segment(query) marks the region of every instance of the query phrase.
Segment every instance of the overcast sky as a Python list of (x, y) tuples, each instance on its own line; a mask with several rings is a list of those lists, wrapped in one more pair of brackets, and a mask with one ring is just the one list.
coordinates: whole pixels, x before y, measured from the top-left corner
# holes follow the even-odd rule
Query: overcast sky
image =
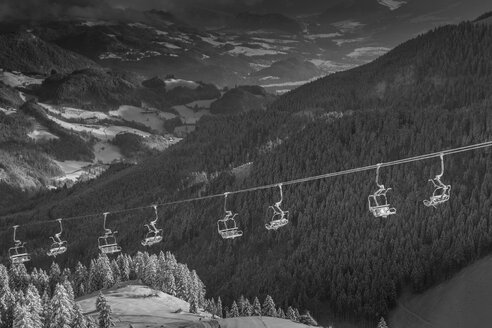
[[(48, 16), (80, 16), (93, 17), (110, 15), (114, 8), (126, 9), (130, 8), (139, 10), (158, 9), (178, 13), (184, 10), (198, 8), (230, 13), (248, 11), (260, 13), (275, 12), (291, 15), (297, 15), (317, 13), (330, 9), (335, 12), (339, 10), (349, 10), (367, 12), (374, 10), (385, 10), (396, 13), (406, 11), (411, 11), (415, 14), (425, 14), (440, 11), (442, 16), (447, 10), (447, 15), (464, 15), (460, 18), (468, 19), (473, 18), (466, 16), (492, 10), (492, 5), (490, 1), (480, 0), (0, 0), (0, 18), (42, 18)], [(450, 11), (450, 8), (458, 8)]]

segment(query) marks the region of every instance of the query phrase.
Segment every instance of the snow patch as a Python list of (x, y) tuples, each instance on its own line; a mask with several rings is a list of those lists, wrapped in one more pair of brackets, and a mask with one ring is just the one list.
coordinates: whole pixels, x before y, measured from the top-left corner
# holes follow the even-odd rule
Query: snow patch
[(36, 77), (32, 77), (19, 73), (14, 73), (0, 70), (0, 82), (2, 82), (7, 85), (14, 88), (17, 87), (26, 87), (30, 85), (38, 85), (42, 83), (44, 79), (42, 78)]
[(375, 57), (380, 56), (384, 54), (390, 50), (390, 48), (384, 47), (360, 47), (362, 48), (357, 48), (350, 53), (345, 56), (356, 59), (358, 59), (362, 57)]
[(166, 81), (165, 79), (166, 89), (168, 91), (169, 91), (179, 86), (184, 87), (195, 90), (199, 85), (197, 82), (180, 79), (167, 79)]
[(257, 56), (276, 55), (287, 54), (285, 53), (286, 52), (269, 49), (255, 49), (244, 46), (236, 46), (235, 48), (227, 52), (234, 55), (242, 55), (250, 57)]

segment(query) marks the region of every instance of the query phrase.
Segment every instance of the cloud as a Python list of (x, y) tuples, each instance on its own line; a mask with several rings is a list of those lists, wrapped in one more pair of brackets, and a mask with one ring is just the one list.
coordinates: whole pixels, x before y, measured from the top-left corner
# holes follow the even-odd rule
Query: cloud
[(362, 57), (371, 57), (371, 58), (383, 55), (384, 54), (390, 50), (390, 48), (384, 47), (360, 47), (362, 48), (357, 48), (355, 49), (350, 53), (345, 56), (355, 59), (359, 59)]
[(392, 11), (397, 9), (401, 7), (403, 5), (407, 3), (406, 1), (390, 0), (377, 0), (379, 4), (380, 4), (387, 7)]
[(331, 24), (334, 26), (344, 33), (347, 32), (351, 32), (364, 26), (366, 25), (364, 24), (354, 20), (343, 20), (345, 21), (341, 21)]

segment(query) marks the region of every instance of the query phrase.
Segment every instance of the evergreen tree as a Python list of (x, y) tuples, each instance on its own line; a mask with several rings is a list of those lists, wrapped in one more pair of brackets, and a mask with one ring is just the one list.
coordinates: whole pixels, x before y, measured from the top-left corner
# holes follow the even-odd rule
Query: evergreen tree
[(62, 284), (56, 285), (54, 293), (50, 303), (50, 316), (47, 322), (48, 324), (48, 328), (70, 328), (72, 320), (72, 308), (70, 300), (66, 290)]
[(34, 327), (33, 323), (31, 319), (31, 315), (27, 306), (22, 305), (18, 303), (15, 307), (14, 313), (13, 328), (30, 328)]
[(287, 319), (288, 319), (294, 322), (298, 322), (299, 320), (299, 319), (296, 315), (296, 313), (292, 307), (290, 305), (287, 310)]
[(59, 266), (56, 262), (52, 262), (49, 273), (50, 291), (50, 292), (53, 296), (54, 291), (56, 287), (61, 281), (61, 270)]
[(261, 316), (262, 314), (262, 308), (260, 303), (258, 297), (255, 297), (253, 304), (253, 311), (252, 315), (255, 316)]
[(271, 296), (269, 295), (267, 295), (264, 301), (262, 309), (262, 314), (265, 316), (276, 317), (277, 315), (275, 307), (275, 304)]
[(384, 318), (385, 317), (381, 317), (379, 322), (377, 326), (377, 328), (388, 328), (388, 327)]
[(75, 303), (74, 305), (73, 312), (74, 313), (73, 317), (72, 328), (88, 328), (88, 324), (86, 319), (82, 312), (82, 311), (79, 305)]
[(161, 290), (166, 293), (173, 296), (176, 296), (176, 288), (175, 279), (173, 274), (171, 270), (167, 270), (164, 274)]
[(277, 317), (280, 318), (285, 319), (286, 317), (285, 313), (281, 307), (280, 306), (277, 310)]
[(96, 303), (96, 308), (99, 312), (99, 328), (109, 328), (113, 326), (114, 326), (114, 324), (111, 317), (111, 308), (110, 306), (101, 292), (98, 297)]
[(298, 309), (296, 308), (294, 308), (295, 316), (297, 318), (297, 322), (301, 321), (300, 320), (301, 315), (300, 314)]
[(246, 300), (244, 296), (242, 295), (241, 295), (237, 302), (237, 305), (239, 309), (239, 316), (247, 316), (245, 315), (246, 309)]
[(199, 312), (198, 305), (198, 301), (196, 297), (193, 297), (191, 300), (190, 304), (190, 308), (189, 312), (192, 313), (197, 314)]
[(219, 318), (223, 318), (223, 313), (222, 302), (220, 297), (219, 295), (217, 302), (216, 310), (216, 314)]
[(239, 309), (237, 304), (236, 301), (233, 301), (230, 312), (230, 317), (239, 317)]
[(250, 302), (248, 298), (246, 298), (244, 306), (244, 311), (243, 316), (252, 316), (253, 314), (253, 307)]
[(78, 262), (76, 266), (76, 267), (74, 275), (74, 292), (77, 297), (84, 295), (86, 291), (86, 287), (88, 276), (88, 272), (86, 267), (80, 262)]
[(43, 328), (44, 325), (42, 316), (43, 314), (43, 307), (42, 302), (37, 289), (33, 284), (29, 284), (26, 294), (26, 305), (29, 312), (32, 325), (32, 328)]
[(316, 321), (311, 315), (309, 311), (306, 311), (306, 312), (304, 315), (300, 316), (299, 321), (304, 324), (311, 326), (316, 326), (318, 325)]

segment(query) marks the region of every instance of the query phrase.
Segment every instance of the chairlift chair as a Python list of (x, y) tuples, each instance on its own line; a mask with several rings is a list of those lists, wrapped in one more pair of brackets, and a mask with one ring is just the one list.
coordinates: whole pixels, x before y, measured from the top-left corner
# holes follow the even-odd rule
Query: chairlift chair
[(217, 223), (218, 231), (223, 239), (232, 239), (243, 236), (243, 232), (238, 228), (235, 218), (237, 215), (237, 213), (233, 214), (231, 210), (227, 210), (226, 205), (227, 197), (228, 193), (224, 193), (225, 198), (224, 205), (225, 216), (223, 219), (219, 219)]
[(57, 221), (59, 222), (60, 228), (60, 232), (51, 237), (49, 238), (51, 238), (53, 242), (50, 248), (47, 253), (48, 256), (51, 256), (55, 258), (55, 257), (64, 253), (67, 251), (67, 241), (61, 240), (61, 235), (63, 231), (62, 223), (62, 219), (58, 219)]
[(152, 221), (147, 225), (144, 225), (147, 227), (148, 231), (145, 238), (140, 243), (144, 246), (151, 246), (160, 242), (164, 239), (162, 235), (163, 231), (162, 229), (157, 229), (155, 225), (157, 223), (158, 217), (157, 206), (153, 205), (155, 213), (155, 219)]
[(444, 173), (444, 169), (443, 154), (440, 154), (441, 164), (441, 173), (435, 176), (435, 178), (429, 180), (433, 185), (435, 189), (434, 190), (432, 195), (429, 200), (423, 200), (424, 205), (428, 207), (432, 206), (435, 207), (440, 204), (447, 202), (450, 198), (451, 185), (445, 185), (440, 179)]
[(269, 212), (271, 208), (271, 211), (272, 215), (268, 222), (265, 225), (266, 229), (269, 230), (276, 230), (288, 224), (288, 218), (289, 212), (287, 211), (283, 211), (280, 206), (283, 200), (283, 197), (282, 184), (279, 184), (280, 196), (280, 200), (273, 205), (269, 207)]
[(107, 214), (110, 214), (108, 213), (104, 213), (104, 222), (103, 226), (105, 231), (104, 235), (99, 237), (98, 240), (98, 246), (102, 254), (112, 254), (117, 253), (122, 251), (121, 247), (117, 244), (117, 240), (116, 239), (115, 234), (117, 234), (117, 231), (113, 232), (105, 226)]
[(386, 194), (392, 188), (385, 188), (383, 184), (379, 184), (379, 169), (382, 164), (378, 164), (377, 166), (376, 179), (376, 183), (379, 188), (374, 194), (368, 196), (368, 203), (370, 212), (376, 217), (381, 217), (386, 218), (390, 215), (396, 214), (396, 208), (391, 208), (388, 202)]
[(9, 248), (9, 255), (12, 265), (22, 264), (31, 260), (31, 256), (30, 255), (27, 251), (25, 247), (25, 243), (21, 242), (21, 241), (16, 239), (16, 231), (19, 226), (17, 226), (19, 225), (13, 226), (14, 231), (13, 238), (14, 243), (14, 247)]

